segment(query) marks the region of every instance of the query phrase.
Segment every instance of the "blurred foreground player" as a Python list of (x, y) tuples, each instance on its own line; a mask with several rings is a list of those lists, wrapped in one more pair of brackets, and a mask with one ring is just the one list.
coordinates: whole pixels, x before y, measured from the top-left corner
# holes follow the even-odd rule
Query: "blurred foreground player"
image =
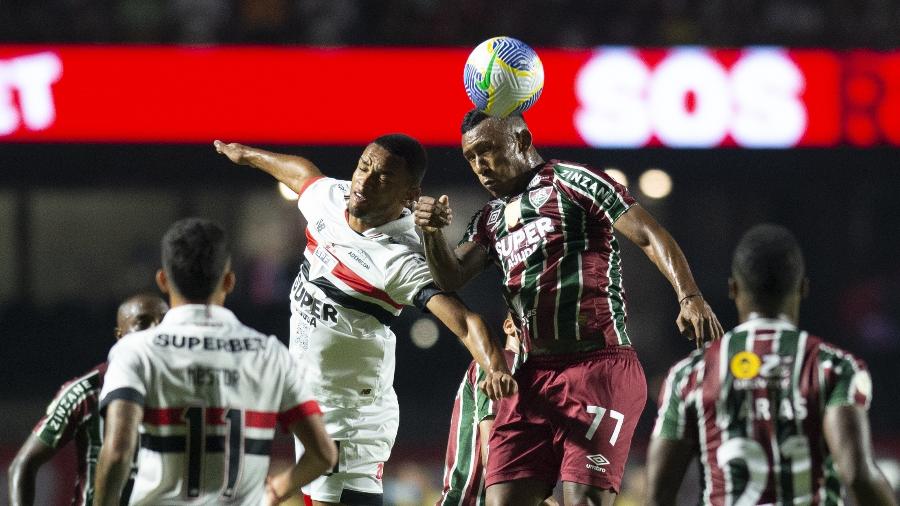
[(676, 322), (681, 331), (698, 342), (722, 335), (720, 324), (700, 293), (684, 255), (670, 234), (636, 203), (627, 190), (599, 170), (580, 164), (553, 160), (546, 163), (533, 146), (531, 134), (522, 116), (494, 117), (474, 109), (465, 115), (462, 126), (462, 152), (478, 179), (493, 197), (474, 217), (457, 249), (450, 249), (441, 231), (453, 218), (447, 198), (420, 197), (416, 210), (416, 221), (423, 231), (428, 261), (439, 287), (454, 291), (493, 263), (503, 270), (505, 297), (523, 335), (525, 361), (515, 374), (520, 394), (500, 403), (491, 438), (486, 480), (488, 505), (538, 505), (561, 478), (566, 504), (612, 504), (618, 492), (635, 427), (646, 403), (645, 375), (625, 328), (626, 312), (619, 251), (614, 229), (639, 246), (669, 280), (681, 306)]
[(469, 310), (454, 294), (442, 292), (435, 287), (408, 207), (418, 196), (426, 165), (426, 152), (416, 140), (401, 133), (378, 137), (364, 149), (350, 182), (325, 177), (316, 165), (305, 158), (268, 152), (237, 144), (214, 143), (217, 150), (235, 163), (249, 165), (269, 173), (299, 195), (298, 207), (306, 220), (307, 249), (291, 294), (291, 351), (305, 362), (318, 380), (313, 390), (322, 404), (327, 430), (338, 445), (339, 462), (332, 472), (303, 489), (316, 504), (379, 505), (383, 502), (382, 471), (394, 444), (399, 422), (399, 405), (393, 388), (396, 338), (390, 327), (405, 305), (430, 311), (460, 338), (486, 374), (485, 391), (491, 399), (509, 395), (516, 389), (500, 346), (494, 342), (481, 316)]
[[(12, 506), (32, 505), (34, 501), (36, 476), (39, 468), (51, 459), (73, 439), (77, 446), (77, 474), (71, 505), (92, 505), (94, 491), (93, 484), (96, 461), (102, 439), (101, 423), (99, 413), (99, 396), (107, 367), (105, 362), (96, 366), (85, 374), (62, 385), (42, 418), (21, 448), (9, 468), (9, 499)], [(159, 296), (140, 294), (129, 298), (118, 307), (115, 334), (116, 339), (137, 331), (153, 327), (159, 323), (169, 307)]]
[(659, 411), (648, 454), (649, 504), (672, 505), (691, 459), (699, 456), (703, 480), (702, 503), (714, 505), (797, 504), (842, 504), (841, 483), (848, 486), (859, 506), (895, 505), (890, 486), (874, 463), (867, 412), (873, 387), (865, 365), (853, 356), (796, 327), (801, 301), (808, 291), (802, 252), (793, 234), (779, 225), (759, 225), (746, 232), (735, 250), (728, 290), (737, 307), (740, 324), (721, 340), (689, 355), (671, 369), (660, 394)]
[[(105, 417), (105, 436), (97, 468), (95, 505), (117, 505), (141, 431), (136, 477), (130, 499), (130, 504), (250, 504), (276, 504), (293, 495), (296, 488), (325, 472), (337, 460), (334, 445), (325, 432), (317, 402), (313, 400), (305, 371), (274, 336), (265, 336), (242, 324), (222, 305), (236, 283), (223, 229), (208, 220), (189, 218), (174, 223), (162, 239), (162, 267), (156, 277), (160, 289), (169, 295), (171, 308), (157, 328), (131, 334), (117, 343), (110, 352), (108, 371), (101, 395), (101, 412)], [(308, 451), (295, 466), (266, 481), (275, 426), (279, 422), (306, 445)]]
[[(484, 470), (488, 457), (488, 439), (496, 412), (496, 403), (489, 399), (478, 386), (487, 377), (476, 362), (472, 361), (468, 368), (457, 392), (451, 416), (451, 424), (446, 453), (442, 494), (435, 506), (473, 506), (485, 504)], [(503, 328), (506, 339), (504, 352), (510, 369), (514, 371), (520, 348), (518, 333), (511, 315), (503, 321)], [(551, 497), (545, 500), (545, 506), (556, 506), (556, 501)]]

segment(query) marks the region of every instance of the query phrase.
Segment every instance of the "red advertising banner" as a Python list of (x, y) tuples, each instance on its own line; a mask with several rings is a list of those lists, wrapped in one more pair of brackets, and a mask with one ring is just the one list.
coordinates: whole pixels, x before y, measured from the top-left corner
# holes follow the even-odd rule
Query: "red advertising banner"
[[(460, 117), (471, 107), (462, 86), (462, 71), (468, 49), (298, 48), (270, 47), (0, 46), (0, 142), (120, 142), (205, 143), (217, 138), (234, 141), (317, 145), (362, 144), (383, 133), (403, 131), (430, 145), (458, 145)], [(900, 52), (801, 50), (766, 47), (721, 50), (696, 47), (649, 49), (603, 47), (590, 50), (537, 49), (546, 69), (543, 96), (526, 115), (539, 145), (633, 148), (659, 146), (682, 148), (736, 147), (763, 148), (900, 145)]]

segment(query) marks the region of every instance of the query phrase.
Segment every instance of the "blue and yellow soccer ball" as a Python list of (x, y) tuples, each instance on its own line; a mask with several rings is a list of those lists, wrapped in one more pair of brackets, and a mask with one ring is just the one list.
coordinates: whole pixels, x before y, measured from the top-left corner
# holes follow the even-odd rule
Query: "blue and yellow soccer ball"
[(477, 108), (492, 116), (504, 117), (514, 112), (523, 113), (534, 104), (540, 96), (543, 88), (544, 76), (542, 63), (535, 51), (526, 44), (515, 38), (501, 36), (488, 39), (477, 46), (469, 55), (464, 70), (464, 83), (467, 94)]

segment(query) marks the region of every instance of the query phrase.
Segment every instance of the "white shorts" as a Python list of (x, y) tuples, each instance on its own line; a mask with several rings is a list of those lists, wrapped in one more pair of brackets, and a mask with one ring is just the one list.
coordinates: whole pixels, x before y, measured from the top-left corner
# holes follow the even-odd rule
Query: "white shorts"
[[(399, 408), (395, 392), (392, 388), (371, 405), (354, 408), (331, 407), (320, 403), (326, 430), (338, 446), (338, 461), (332, 472), (318, 478), (303, 488), (303, 493), (318, 501), (340, 503), (350, 506), (380, 504), (383, 491), (382, 475), (384, 464), (388, 459), (395, 441), (399, 423)], [(303, 446), (295, 440), (296, 453), (299, 457), (303, 452)]]

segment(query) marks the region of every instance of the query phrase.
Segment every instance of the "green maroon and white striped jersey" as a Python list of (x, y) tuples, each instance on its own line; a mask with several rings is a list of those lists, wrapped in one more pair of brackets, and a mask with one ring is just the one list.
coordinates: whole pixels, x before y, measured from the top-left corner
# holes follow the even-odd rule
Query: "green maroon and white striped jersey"
[(63, 384), (49, 405), (45, 414), (33, 429), (33, 433), (48, 447), (56, 449), (61, 448), (73, 440), (76, 442), (77, 472), (76, 482), (71, 504), (76, 505), (90, 505), (93, 501), (93, 483), (96, 464), (102, 440), (102, 425), (98, 409), (100, 393), (107, 364), (101, 363), (83, 375)]
[(661, 391), (654, 437), (697, 442), (699, 448), (703, 481), (703, 503), (712, 505), (749, 504), (841, 504), (841, 487), (822, 433), (822, 422), (827, 407), (855, 404), (868, 409), (872, 387), (870, 376), (862, 361), (783, 320), (756, 318), (739, 325), (720, 340), (694, 352), (671, 369)]
[(597, 342), (602, 346), (627, 345), (625, 296), (622, 284), (619, 248), (613, 232), (613, 225), (635, 202), (627, 190), (601, 171), (585, 165), (552, 160), (539, 168), (523, 193), (490, 201), (474, 216), (461, 242), (474, 242), (485, 248), (504, 274), (504, 286), (507, 303), (520, 320), (525, 353), (530, 352), (533, 339), (548, 339)]
[(306, 252), (291, 292), (291, 352), (305, 362), (312, 377), (317, 379), (313, 387), (316, 398), (326, 406), (351, 408), (370, 404), (393, 388), (396, 340), (390, 326), (404, 307), (414, 305), (423, 310), (430, 297), (437, 293), (411, 213), (406, 210), (400, 218), (360, 233), (351, 229), (347, 221), (347, 200), (351, 183), (324, 177), (312, 181), (299, 192), (298, 208), (306, 219)]
[[(435, 506), (480, 506), (485, 504), (484, 468), (481, 456), (481, 445), (482, 441), (481, 422), (496, 416), (497, 404), (493, 401), (479, 388), (479, 384), (486, 379), (486, 372), (473, 360), (469, 366), (460, 384), (454, 401), (447, 447), (446, 451), (442, 494)], [(507, 349), (504, 353), (507, 364), (513, 373), (517, 368), (519, 355)]]
[(157, 327), (130, 334), (120, 339), (110, 352), (101, 398), (101, 414), (113, 400), (131, 401), (143, 407), (138, 468), (129, 504), (149, 505), (261, 504), (276, 426), (289, 427), (296, 421), (321, 412), (311, 393), (310, 381), (303, 367), (276, 337), (264, 335), (240, 323), (231, 311), (221, 306), (189, 304), (171, 308)]

